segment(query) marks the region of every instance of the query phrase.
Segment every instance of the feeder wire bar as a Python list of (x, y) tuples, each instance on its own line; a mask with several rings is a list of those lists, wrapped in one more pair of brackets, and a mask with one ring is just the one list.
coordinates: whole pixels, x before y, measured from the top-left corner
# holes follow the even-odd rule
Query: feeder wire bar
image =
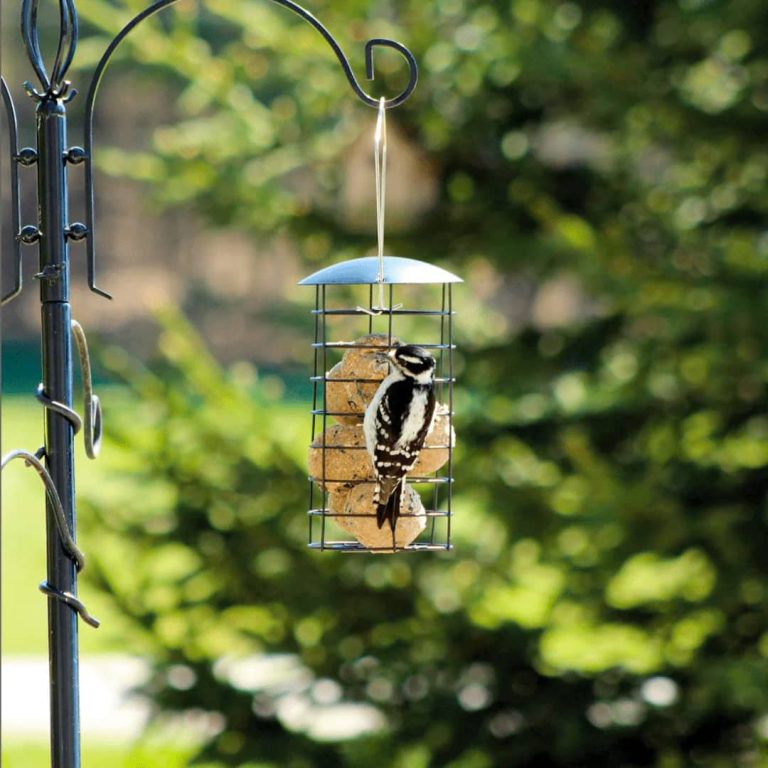
[[(455, 345), (448, 345), (448, 391), (449, 395), (448, 412), (448, 427), (449, 443), (453, 432), (453, 418), (454, 414), (453, 391), (454, 374), (453, 361), (453, 351), (456, 346)], [(446, 549), (451, 549), (451, 532), (452, 509), (452, 483), (449, 483), (447, 490), (447, 520)], [(452, 302), (452, 285), (447, 283), (448, 305), (447, 323), (448, 327), (448, 338), (452, 339), (452, 315), (453, 311)], [(453, 478), (453, 450), (449, 449), (447, 468), (447, 473), (450, 478)]]
[[(318, 384), (321, 380), (325, 382), (327, 374), (325, 371), (322, 377), (318, 376), (311, 377), (313, 394), (312, 399), (312, 419), (311, 442), (313, 444), (316, 436), (316, 429), (318, 389)], [(320, 314), (314, 315), (314, 338), (316, 344), (319, 338), (319, 330)], [(310, 478), (309, 503), (309, 509), (314, 508), (314, 484)], [(317, 373), (318, 360), (319, 354), (318, 347), (314, 347), (314, 366), (313, 371)], [(313, 518), (309, 517), (309, 545), (313, 540)], [(318, 306), (320, 286), (315, 286), (315, 306)], [(322, 383), (325, 389), (326, 384)]]
[[(328, 488), (326, 466), (325, 434), (327, 436), (327, 418), (329, 414), (327, 408), (327, 384), (324, 383), (323, 388), (322, 434), (323, 438), (322, 461), (322, 498), (323, 508), (328, 507)], [(328, 372), (327, 353), (327, 324), (323, 316), (322, 327), (322, 363), (324, 372)], [(325, 544), (326, 518), (326, 514), (321, 517), (321, 543)], [(322, 307), (324, 312), (326, 308), (326, 285), (321, 285)]]

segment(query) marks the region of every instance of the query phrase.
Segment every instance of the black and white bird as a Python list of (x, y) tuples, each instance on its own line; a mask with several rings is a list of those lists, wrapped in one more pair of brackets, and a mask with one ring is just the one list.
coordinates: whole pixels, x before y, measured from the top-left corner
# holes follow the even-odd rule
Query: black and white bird
[(374, 501), (379, 529), (388, 520), (393, 532), (399, 515), (405, 476), (414, 466), (432, 425), (435, 411), (434, 373), (436, 364), (434, 357), (422, 347), (411, 345), (396, 346), (386, 354), (391, 364), (391, 371), (378, 388), (366, 410), (363, 425), (367, 448), (372, 460), (376, 481)]

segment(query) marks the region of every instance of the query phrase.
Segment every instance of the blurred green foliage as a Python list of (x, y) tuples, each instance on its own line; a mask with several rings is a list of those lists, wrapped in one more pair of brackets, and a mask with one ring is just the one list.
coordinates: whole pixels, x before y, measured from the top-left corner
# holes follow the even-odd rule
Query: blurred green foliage
[[(449, 263), (468, 278), (458, 327), (464, 363), (459, 391), (455, 556), (385, 558), (319, 557), (303, 549), (305, 422), (221, 371), (179, 321), (166, 317), (159, 371), (126, 374), (144, 403), (146, 424), (125, 424), (116, 439), (138, 460), (123, 502), (100, 510), (101, 535), (121, 544), (122, 557), (98, 564), (102, 587), (112, 592), (158, 665), (150, 691), (161, 711), (198, 710), (211, 735), (201, 760), (229, 765), (445, 767), (748, 766), (768, 764), (767, 448), (765, 278), (768, 271), (766, 152), (761, 130), (768, 108), (768, 18), (758, 0), (690, 0), (626, 3), (459, 0), (383, 3), (344, 0), (311, 5), (333, 31), (351, 42), (389, 33), (409, 44), (423, 67), (414, 98), (390, 117), (430, 157), (438, 176), (440, 196), (416, 226), (389, 239), (393, 253)], [(101, 152), (105, 167), (149, 182), (159, 202), (191, 204), (219, 226), (239, 226), (257, 234), (283, 228), (295, 234), (306, 260), (321, 263), (359, 254), (371, 238), (345, 230), (335, 205), (344, 150), (372, 115), (355, 103), (322, 39), (282, 10), (262, 1), (206, 0), (175, 12), (166, 27), (149, 25), (127, 46), (128, 55), (180, 92), (178, 121), (158, 129), (147, 153)], [(574, 281), (590, 300), (565, 322), (513, 322), (515, 287), (564, 278)], [(356, 739), (333, 738), (318, 727), (323, 711), (346, 702), (360, 702), (370, 727)], [(237, 658), (261, 652), (287, 654), (298, 663), (270, 682), (237, 668)], [(82, 0), (80, 13), (91, 29), (114, 32), (120, 20), (110, 3)], [(376, 94), (397, 91), (403, 76), (397, 55), (377, 54)]]

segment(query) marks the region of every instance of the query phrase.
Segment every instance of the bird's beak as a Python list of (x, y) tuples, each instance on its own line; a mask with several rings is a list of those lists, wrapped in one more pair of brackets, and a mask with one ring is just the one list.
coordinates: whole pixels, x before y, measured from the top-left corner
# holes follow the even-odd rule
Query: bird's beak
[(378, 352), (373, 355), (374, 359), (378, 362), (382, 363), (389, 362), (393, 364), (395, 363), (394, 355), (395, 347), (386, 352)]

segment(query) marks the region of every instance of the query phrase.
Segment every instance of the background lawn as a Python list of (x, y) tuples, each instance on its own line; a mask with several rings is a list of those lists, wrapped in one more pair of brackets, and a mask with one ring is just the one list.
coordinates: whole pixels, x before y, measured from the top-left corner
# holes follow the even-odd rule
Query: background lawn
[[(153, 745), (123, 746), (114, 745), (83, 749), (83, 764), (88, 768), (181, 768), (186, 765), (190, 752), (182, 749), (176, 749)], [(10, 745), (3, 744), (2, 758), (5, 768), (48, 768), (50, 764), (47, 744), (18, 742)]]

